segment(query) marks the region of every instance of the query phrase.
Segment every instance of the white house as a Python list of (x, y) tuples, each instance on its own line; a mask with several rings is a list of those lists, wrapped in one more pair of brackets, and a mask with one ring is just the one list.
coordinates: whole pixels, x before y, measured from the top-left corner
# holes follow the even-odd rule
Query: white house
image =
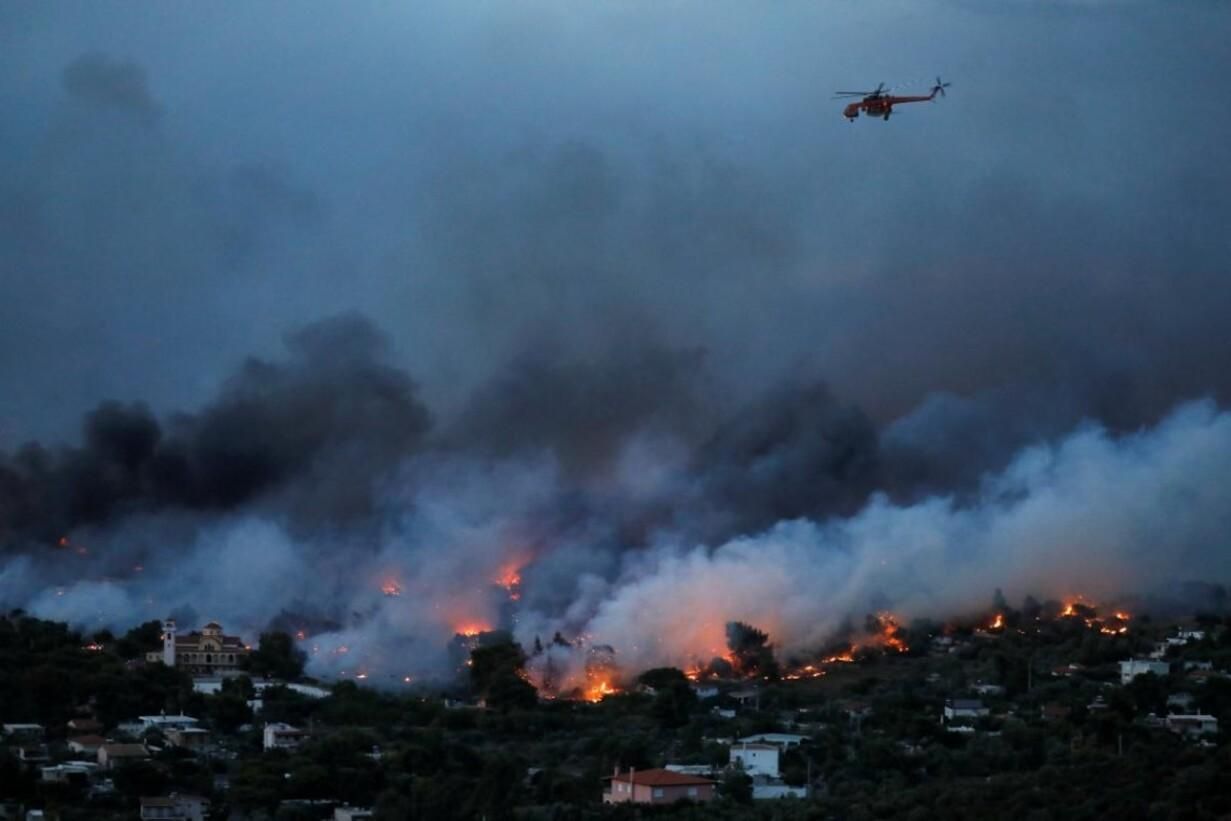
[(717, 697), (719, 693), (718, 686), (711, 684), (693, 684), (692, 688), (696, 696), (700, 700), (704, 700)]
[(138, 721), (144, 730), (153, 729), (165, 730), (172, 729), (185, 729), (194, 728), (199, 722), (198, 718), (182, 715), (155, 715), (139, 716)]
[(741, 768), (750, 775), (763, 775), (772, 778), (779, 778), (779, 759), (780, 751), (778, 747), (771, 744), (741, 742), (732, 746), (729, 753), (729, 761), (731, 766)]
[(92, 762), (69, 762), (60, 764), (41, 767), (41, 780), (45, 782), (54, 782), (59, 783), (68, 781), (75, 776), (87, 778), (96, 770), (98, 765)]
[(800, 745), (808, 740), (808, 736), (796, 734), (780, 733), (762, 733), (738, 739), (739, 743), (748, 743), (771, 744), (783, 749)]
[(293, 749), (299, 746), (308, 736), (308, 732), (284, 723), (268, 723), (264, 725), (263, 738), (263, 748), (267, 751), (275, 749)]
[(973, 699), (949, 699), (944, 703), (942, 721), (946, 722), (961, 719), (974, 719), (988, 716), (990, 711), (981, 700)]
[(27, 723), (13, 723), (11, 724), (3, 724), (3, 731), (5, 736), (18, 740), (27, 741), (41, 741), (44, 737), (44, 728), (41, 724)]
[(1198, 714), (1179, 715), (1173, 714), (1165, 717), (1165, 726), (1169, 729), (1182, 735), (1191, 736), (1198, 736), (1218, 733), (1218, 721), (1216, 717), (1210, 715)]
[(1161, 677), (1167, 676), (1170, 671), (1170, 664), (1165, 661), (1146, 659), (1130, 659), (1119, 662), (1120, 669), (1121, 683), (1126, 685), (1139, 675), (1151, 673)]

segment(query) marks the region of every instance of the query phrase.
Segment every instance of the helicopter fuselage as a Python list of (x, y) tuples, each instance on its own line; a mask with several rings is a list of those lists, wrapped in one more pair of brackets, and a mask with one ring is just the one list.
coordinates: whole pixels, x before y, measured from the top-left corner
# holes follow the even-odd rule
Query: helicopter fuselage
[(937, 93), (934, 89), (931, 94), (918, 96), (870, 95), (857, 102), (850, 103), (844, 108), (843, 115), (852, 122), (858, 117), (861, 111), (868, 117), (877, 118), (888, 120), (895, 104), (926, 101), (932, 100)]

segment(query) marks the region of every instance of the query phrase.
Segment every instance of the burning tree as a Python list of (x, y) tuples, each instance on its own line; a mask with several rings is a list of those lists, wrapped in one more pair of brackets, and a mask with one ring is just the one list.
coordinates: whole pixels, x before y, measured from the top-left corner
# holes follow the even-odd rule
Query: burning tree
[(779, 672), (777, 663), (774, 657), (772, 645), (768, 643), (769, 635), (744, 622), (733, 621), (726, 624), (727, 645), (730, 651), (732, 663), (738, 673), (751, 676), (762, 676), (773, 679), (778, 678)]

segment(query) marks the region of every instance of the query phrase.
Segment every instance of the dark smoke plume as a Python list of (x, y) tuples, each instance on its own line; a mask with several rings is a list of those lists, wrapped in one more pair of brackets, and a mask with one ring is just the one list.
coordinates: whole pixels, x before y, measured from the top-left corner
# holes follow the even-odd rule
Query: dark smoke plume
[(403, 373), (383, 363), (384, 341), (372, 324), (357, 316), (344, 316), (311, 325), (287, 337), (288, 361), (275, 363), (250, 358), (224, 386), (219, 397), (199, 412), (177, 414), (161, 425), (143, 404), (104, 403), (85, 416), (81, 446), (52, 448), (31, 443), (9, 456), (0, 455), (0, 537), (9, 543), (29, 539), (51, 543), (81, 526), (107, 524), (131, 515), (168, 509), (223, 512), (259, 502), (294, 483), (293, 508), (306, 518), (345, 519), (370, 514), (373, 484), (382, 473), (412, 453), (429, 428), (429, 414), (416, 398), (414, 383)]

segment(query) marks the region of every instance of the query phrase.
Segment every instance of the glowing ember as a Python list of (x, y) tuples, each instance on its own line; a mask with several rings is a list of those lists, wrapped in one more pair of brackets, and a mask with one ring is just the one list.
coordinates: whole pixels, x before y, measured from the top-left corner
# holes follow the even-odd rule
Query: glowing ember
[(1126, 622), (1131, 620), (1131, 614), (1123, 611), (1117, 611), (1113, 614), (1115, 618), (1121, 621)]
[(91, 644), (84, 645), (82, 649), (93, 652), (98, 652), (104, 650), (103, 645), (96, 643), (89, 643)]
[(473, 638), (484, 632), (488, 632), (490, 629), (487, 625), (480, 623), (466, 623), (455, 628), (455, 634), (468, 638)]
[(807, 678), (819, 678), (826, 675), (826, 671), (815, 666), (816, 665), (808, 664), (783, 676), (787, 680), (799, 680)]
[(70, 544), (69, 538), (67, 536), (63, 536), (58, 539), (57, 545), (62, 548), (67, 548)]
[(304, 641), (307, 637), (305, 631), (301, 629), (296, 632), (295, 637), (297, 640)]
[(381, 589), (382, 594), (388, 597), (399, 597), (402, 592), (400, 585), (395, 581), (391, 579), (383, 582), (380, 589)]
[(998, 612), (989, 626), (989, 629), (996, 630), (1003, 629), (1004, 625), (1004, 615)]

